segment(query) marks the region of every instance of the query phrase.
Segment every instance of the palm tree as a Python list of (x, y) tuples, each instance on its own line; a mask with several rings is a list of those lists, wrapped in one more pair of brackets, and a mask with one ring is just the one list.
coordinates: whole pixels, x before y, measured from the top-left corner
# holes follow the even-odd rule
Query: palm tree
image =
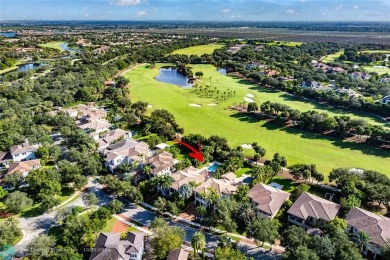
[(132, 176), (130, 172), (128, 172), (124, 173), (123, 181), (124, 180), (130, 182), (132, 178)]
[(151, 171), (152, 173), (152, 169), (151, 166), (147, 165), (145, 167), (144, 165), (143, 172), (143, 173), (147, 174), (150, 178)]
[(249, 203), (244, 203), (242, 206), (240, 216), (239, 214), (239, 218), (245, 222), (247, 224), (253, 221), (256, 217), (256, 213), (253, 208), (251, 204)]
[(204, 249), (206, 245), (206, 241), (205, 236), (203, 233), (198, 231), (199, 232), (195, 232), (191, 240), (191, 244), (194, 249), (194, 258), (196, 255), (198, 250), (201, 250), (202, 252), (202, 258), (203, 260), (204, 253)]
[(206, 207), (205, 207), (203, 205), (196, 207), (196, 209), (195, 210), (198, 217), (201, 218), (205, 217), (207, 213), (207, 211)]
[(193, 187), (192, 186), (188, 184), (185, 184), (181, 186), (178, 191), (180, 196), (182, 196), (185, 200), (189, 199), (192, 195), (193, 191)]
[(355, 236), (356, 242), (359, 248), (360, 248), (360, 252), (363, 252), (364, 247), (367, 247), (371, 239), (369, 235), (365, 232), (363, 231), (359, 231)]
[(156, 181), (157, 183), (160, 187), (160, 188), (164, 190), (169, 189), (173, 181), (172, 177), (168, 175), (162, 175), (158, 177)]
[(10, 218), (9, 216), (5, 222), (8, 226), (18, 225), (16, 224), (18, 224), (18, 220), (14, 217), (10, 216)]

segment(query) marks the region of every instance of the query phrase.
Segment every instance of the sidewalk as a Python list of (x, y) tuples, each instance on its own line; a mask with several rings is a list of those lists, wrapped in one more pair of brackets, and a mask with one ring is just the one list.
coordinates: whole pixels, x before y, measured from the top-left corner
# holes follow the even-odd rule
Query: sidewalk
[[(206, 232), (208, 230), (212, 232), (223, 234), (227, 234), (227, 235), (236, 237), (241, 239), (239, 242), (253, 246), (254, 245), (258, 246), (253, 239), (237, 234), (224, 231), (213, 227), (209, 228), (207, 228), (202, 225), (177, 216), (173, 215), (169, 213), (164, 213), (170, 216), (174, 221), (180, 222), (187, 225), (196, 227), (201, 228)], [(283, 253), (285, 250), (285, 248), (281, 246), (277, 245), (273, 245), (266, 242), (265, 241), (264, 246), (271, 247), (271, 250), (279, 253)], [(154, 211), (157, 209), (153, 207), (153, 206), (144, 202), (139, 203), (144, 207)]]

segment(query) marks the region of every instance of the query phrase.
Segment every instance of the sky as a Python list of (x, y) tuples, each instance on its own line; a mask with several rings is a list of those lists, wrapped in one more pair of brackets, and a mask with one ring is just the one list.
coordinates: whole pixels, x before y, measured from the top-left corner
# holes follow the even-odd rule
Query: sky
[(0, 20), (174, 20), (219, 21), (385, 21), (390, 22), (390, 0), (0, 0)]

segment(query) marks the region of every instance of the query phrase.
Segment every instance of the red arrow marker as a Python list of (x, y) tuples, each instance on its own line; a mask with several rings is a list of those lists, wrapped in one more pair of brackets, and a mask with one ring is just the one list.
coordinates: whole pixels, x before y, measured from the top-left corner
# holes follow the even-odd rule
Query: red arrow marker
[(180, 144), (188, 148), (192, 151), (189, 155), (190, 156), (197, 160), (201, 162), (203, 162), (204, 158), (203, 159), (203, 155), (201, 151), (199, 151), (190, 145), (182, 141), (176, 141)]

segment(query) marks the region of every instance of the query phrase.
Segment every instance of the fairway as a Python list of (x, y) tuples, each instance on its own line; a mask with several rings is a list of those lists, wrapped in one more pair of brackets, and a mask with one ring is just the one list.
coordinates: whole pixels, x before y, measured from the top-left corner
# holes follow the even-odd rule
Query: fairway
[(340, 50), (339, 52), (325, 56), (321, 58), (321, 61), (327, 63), (328, 63), (336, 61), (334, 60), (340, 57), (344, 52), (344, 50)]
[(200, 56), (204, 54), (208, 54), (209, 55), (213, 53), (214, 51), (215, 50), (224, 47), (224, 45), (222, 44), (208, 44), (210, 45), (206, 45), (194, 46), (177, 50), (176, 50), (171, 54), (190, 55), (195, 55)]
[(363, 66), (364, 70), (368, 72), (368, 73), (372, 73), (374, 72), (378, 74), (378, 75), (389, 74), (390, 74), (390, 68), (386, 67), (388, 68), (382, 68), (381, 66), (377, 67), (379, 66)]
[(63, 51), (63, 48), (59, 45), (66, 43), (64, 42), (58, 42), (52, 41), (54, 42), (50, 42), (43, 44), (38, 45), (41, 47), (56, 49), (57, 49), (61, 51)]
[[(225, 136), (233, 147), (247, 143), (257, 142), (267, 150), (266, 157), (271, 158), (274, 153), (278, 152), (282, 155), (286, 156), (290, 165), (299, 162), (316, 164), (319, 170), (327, 174), (332, 168), (341, 167), (353, 167), (378, 170), (389, 175), (390, 164), (389, 159), (390, 153), (373, 147), (345, 142), (335, 138), (326, 138), (322, 136), (289, 128), (281, 129), (272, 124), (262, 121), (255, 121), (226, 108), (234, 102), (243, 102), (246, 94), (253, 94), (255, 101), (259, 104), (268, 100), (287, 104), (296, 109), (304, 111), (311, 109), (325, 111), (326, 107), (314, 103), (304, 102), (287, 94), (264, 89), (235, 78), (222, 75), (217, 72), (215, 68), (210, 65), (193, 65), (193, 71), (203, 71), (206, 83), (223, 91), (229, 89), (236, 92), (236, 96), (214, 106), (207, 105), (215, 102), (214, 98), (203, 98), (188, 90), (175, 86), (155, 81), (154, 77), (158, 75), (158, 68), (150, 69), (145, 66), (140, 66), (124, 75), (131, 80), (131, 95), (133, 101), (141, 100), (153, 105), (153, 109), (166, 109), (174, 114), (179, 124), (185, 128), (185, 134), (198, 133), (206, 136), (215, 135)], [(254, 153), (251, 149), (245, 149), (248, 156)], [(188, 104), (201, 104), (203, 107), (192, 107)], [(337, 110), (332, 110), (331, 114), (335, 114)], [(376, 121), (374, 119), (370, 119), (371, 124)], [(353, 117), (360, 118), (358, 114)]]

